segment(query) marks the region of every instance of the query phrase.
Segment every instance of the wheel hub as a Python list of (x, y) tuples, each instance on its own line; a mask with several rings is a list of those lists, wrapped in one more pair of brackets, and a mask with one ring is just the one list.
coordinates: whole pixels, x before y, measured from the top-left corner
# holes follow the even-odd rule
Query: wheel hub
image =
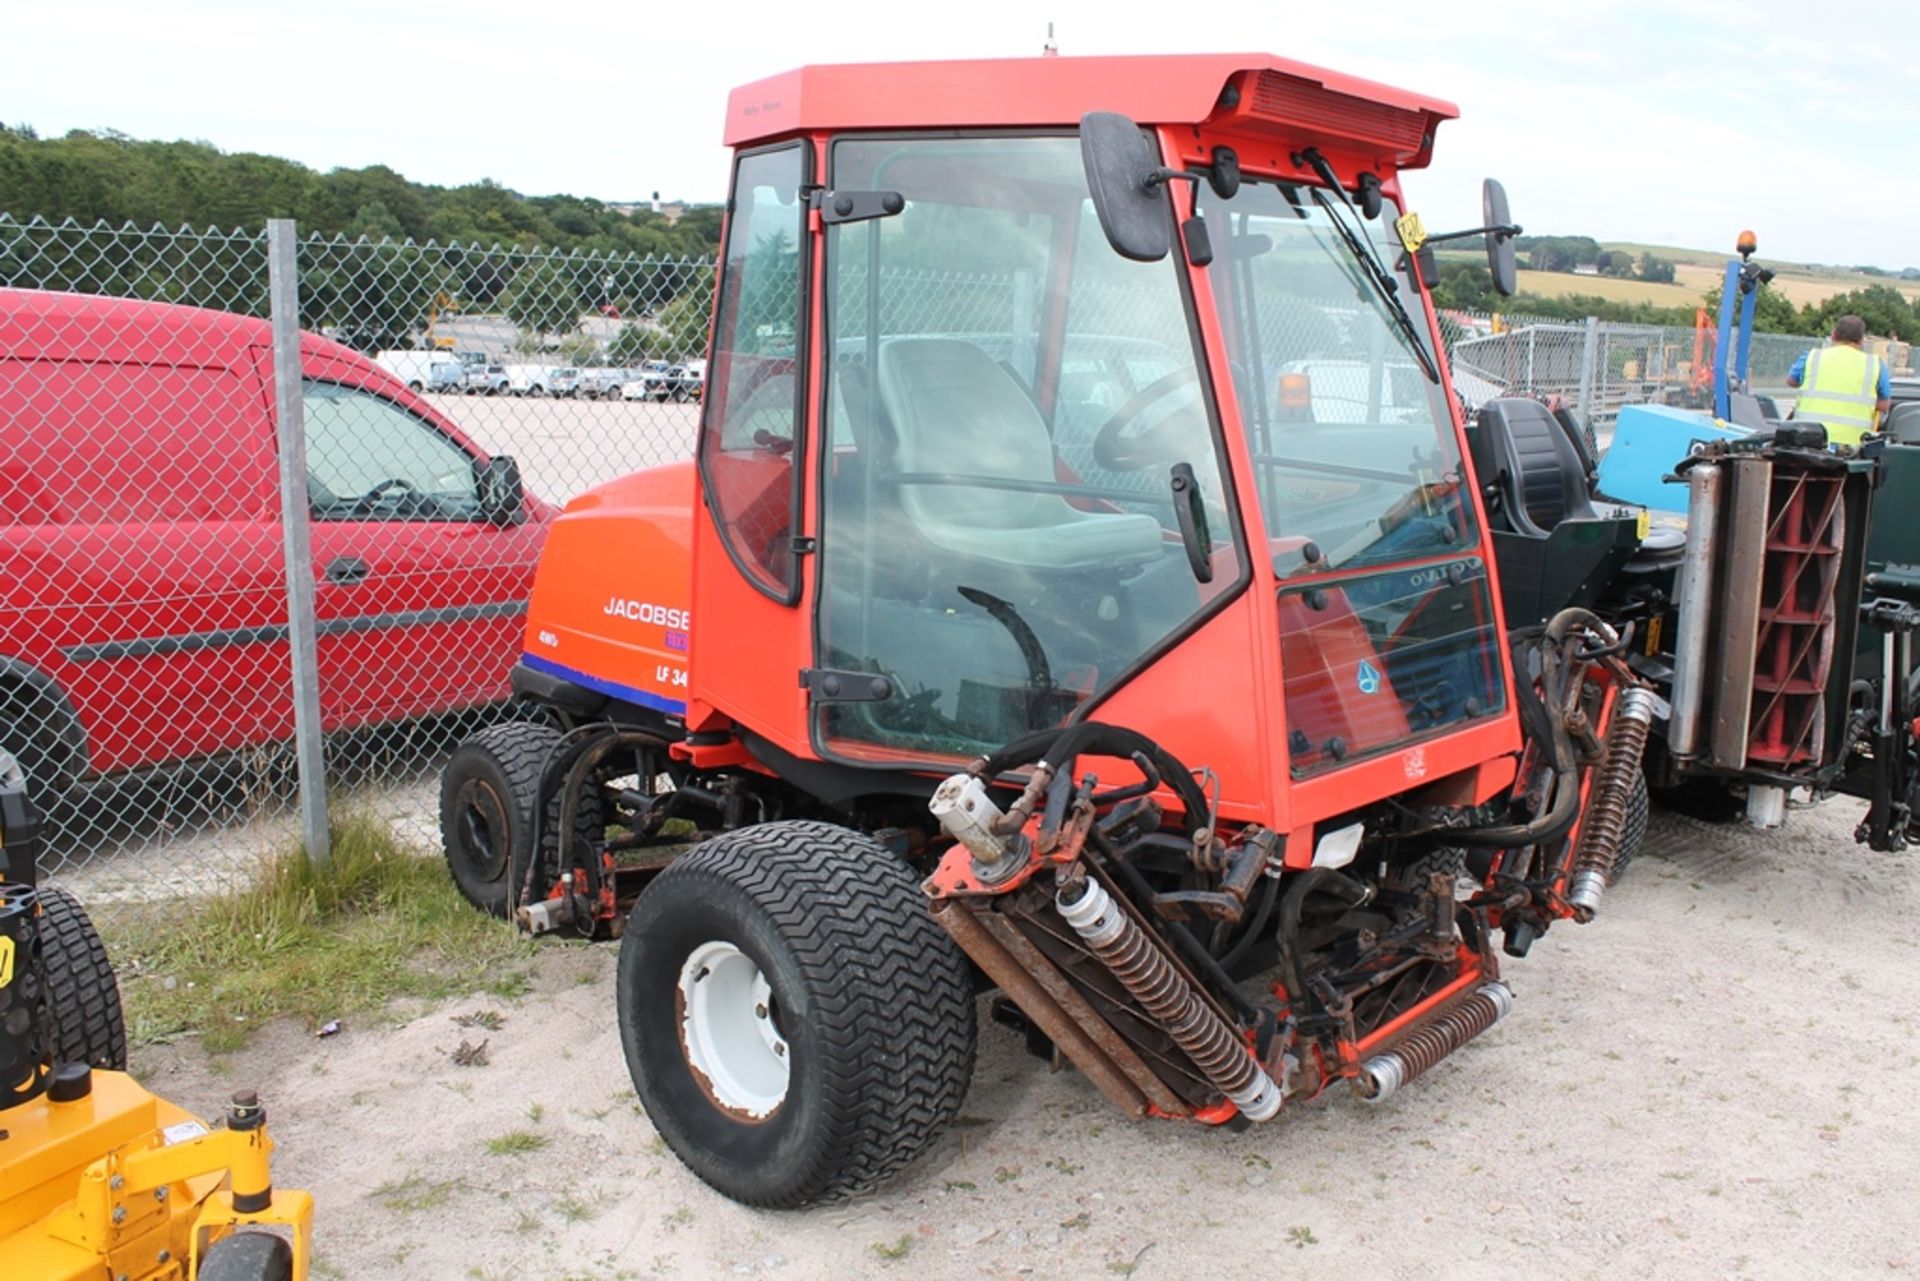
[(756, 962), (733, 944), (715, 940), (696, 946), (681, 967), (678, 989), (681, 1049), (697, 1078), (719, 1107), (744, 1119), (763, 1120), (784, 1104), (790, 1080), (790, 1046), (781, 1030), (771, 987)]

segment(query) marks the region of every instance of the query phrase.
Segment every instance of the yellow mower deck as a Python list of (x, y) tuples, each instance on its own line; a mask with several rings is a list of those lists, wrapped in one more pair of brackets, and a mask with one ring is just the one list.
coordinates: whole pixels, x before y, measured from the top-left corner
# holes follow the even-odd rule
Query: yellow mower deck
[(307, 1276), (313, 1202), (307, 1192), (271, 1190), (269, 1164), (273, 1143), (254, 1105), (236, 1099), (237, 1128), (212, 1129), (186, 1111), (150, 1093), (123, 1072), (94, 1070), (88, 1093), (63, 1102), (46, 1096), (0, 1112), (0, 1278), (23, 1281), (111, 1278), (142, 1281), (192, 1278), (203, 1250), (241, 1224), (281, 1225), (291, 1230), (295, 1279)]

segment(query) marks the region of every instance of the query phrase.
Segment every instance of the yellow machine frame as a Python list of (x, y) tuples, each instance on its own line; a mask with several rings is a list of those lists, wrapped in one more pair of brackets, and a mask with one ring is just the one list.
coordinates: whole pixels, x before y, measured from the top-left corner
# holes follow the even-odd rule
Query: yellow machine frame
[(243, 1225), (279, 1226), (289, 1229), (295, 1281), (308, 1277), (313, 1203), (306, 1191), (273, 1190), (269, 1166), (273, 1146), (258, 1099), (250, 1091), (234, 1095), (224, 1128), (210, 1129), (194, 1116), (146, 1091), (123, 1072), (93, 1070), (90, 1089), (76, 1098), (56, 1099), (61, 1089), (0, 1114), (0, 1278), (40, 1281), (92, 1281), (105, 1275), (121, 1281), (191, 1281), (207, 1248)]

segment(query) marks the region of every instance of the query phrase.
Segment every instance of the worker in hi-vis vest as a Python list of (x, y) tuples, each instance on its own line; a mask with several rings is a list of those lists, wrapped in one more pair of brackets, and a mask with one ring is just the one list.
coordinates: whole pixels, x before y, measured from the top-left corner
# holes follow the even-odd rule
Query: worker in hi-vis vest
[(1810, 350), (1796, 361), (1786, 378), (1790, 387), (1802, 389), (1793, 414), (1796, 420), (1818, 420), (1826, 425), (1830, 444), (1858, 445), (1865, 434), (1872, 431), (1891, 406), (1890, 372), (1884, 359), (1864, 351), (1865, 323), (1859, 316), (1845, 315), (1835, 322), (1830, 346)]

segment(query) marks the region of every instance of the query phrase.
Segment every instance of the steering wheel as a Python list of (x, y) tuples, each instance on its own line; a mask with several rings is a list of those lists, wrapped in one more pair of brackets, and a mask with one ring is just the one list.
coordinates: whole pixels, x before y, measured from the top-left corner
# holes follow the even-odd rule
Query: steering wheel
[(1098, 430), (1092, 443), (1092, 455), (1096, 464), (1107, 471), (1120, 472), (1138, 470), (1177, 455), (1179, 450), (1170, 430), (1180, 422), (1178, 414), (1168, 414), (1142, 431), (1133, 431), (1134, 424), (1156, 403), (1198, 382), (1197, 370), (1184, 367), (1147, 385), (1124, 402)]
[(376, 483), (358, 498), (354, 504), (356, 510), (369, 511), (379, 505), (383, 498), (391, 492), (400, 498), (412, 497), (423, 498), (424, 496), (417, 486), (404, 478), (387, 478)]

